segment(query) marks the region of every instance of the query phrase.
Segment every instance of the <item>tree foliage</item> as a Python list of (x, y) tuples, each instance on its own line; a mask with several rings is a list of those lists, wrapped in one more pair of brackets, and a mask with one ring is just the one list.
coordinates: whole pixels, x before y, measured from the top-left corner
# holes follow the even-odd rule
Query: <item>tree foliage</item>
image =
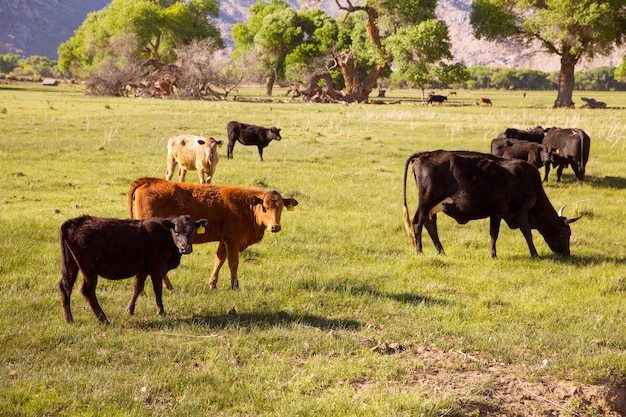
[(114, 0), (102, 10), (89, 14), (81, 26), (75, 31), (74, 36), (59, 46), (59, 67), (64, 74), (84, 77), (93, 72), (105, 61), (109, 63), (117, 50), (115, 46), (116, 39), (132, 36), (134, 40), (132, 49), (128, 51), (131, 58), (142, 60), (155, 59), (166, 64), (176, 60), (175, 48), (195, 40), (210, 38), (215, 40), (219, 45), (224, 46), (218, 31), (206, 18), (210, 16), (217, 17), (220, 6), (216, 0), (193, 0), (189, 1), (175, 0), (164, 1), (154, 0)]
[(524, 43), (539, 42), (547, 52), (560, 56), (561, 64), (558, 95), (554, 107), (568, 107), (572, 105), (572, 95), (575, 84), (574, 70), (581, 59), (590, 59), (599, 54), (608, 54), (616, 44), (620, 45), (626, 38), (626, 5), (624, 0), (541, 0), (474, 0), (472, 4), (473, 10), (470, 21), (477, 37), (492, 40), (508, 38)]

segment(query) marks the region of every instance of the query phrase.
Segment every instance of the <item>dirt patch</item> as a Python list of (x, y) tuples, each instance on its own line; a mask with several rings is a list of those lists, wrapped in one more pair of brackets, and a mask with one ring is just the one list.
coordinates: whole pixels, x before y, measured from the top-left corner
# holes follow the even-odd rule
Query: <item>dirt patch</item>
[[(461, 404), (464, 413), (469, 416), (491, 417), (588, 416), (598, 416), (615, 417), (626, 416), (626, 388), (613, 387), (604, 385), (586, 385), (557, 379), (551, 376), (537, 376), (530, 380), (525, 380), (523, 376), (541, 374), (520, 366), (497, 363), (492, 360), (454, 350), (446, 352), (420, 346), (403, 347), (403, 349), (387, 349), (389, 345), (383, 344), (381, 348), (372, 348), (373, 353), (405, 355), (413, 365), (410, 370), (412, 378), (410, 386), (423, 395), (430, 393), (439, 397), (449, 396), (456, 399)], [(367, 388), (368, 384), (364, 381), (360, 381), (355, 387)]]

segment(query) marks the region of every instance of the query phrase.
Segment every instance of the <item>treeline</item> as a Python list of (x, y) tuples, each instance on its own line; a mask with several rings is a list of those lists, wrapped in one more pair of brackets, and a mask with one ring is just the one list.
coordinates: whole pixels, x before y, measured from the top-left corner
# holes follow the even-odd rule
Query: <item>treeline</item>
[[(546, 72), (529, 69), (517, 69), (497, 67), (476, 66), (467, 68), (470, 77), (465, 82), (454, 85), (431, 85), (430, 88), (453, 88), (473, 90), (486, 89), (538, 90), (558, 90), (559, 72)], [(575, 83), (575, 90), (582, 91), (626, 91), (626, 83), (615, 79), (616, 68), (605, 66), (584, 71), (576, 72)], [(402, 87), (405, 83), (392, 75), (390, 82), (391, 86)]]
[(0, 77), (4, 79), (15, 80), (36, 81), (40, 81), (44, 78), (57, 78), (61, 77), (61, 73), (57, 66), (57, 61), (43, 56), (32, 56), (24, 58), (16, 54), (8, 54), (0, 55)]
[[(497, 67), (476, 66), (467, 68), (469, 75), (468, 81), (455, 85), (429, 85), (429, 88), (453, 88), (473, 90), (484, 89), (544, 90), (554, 90), (558, 88), (558, 72), (546, 72), (529, 69), (516, 69)], [(57, 61), (44, 56), (32, 56), (23, 58), (18, 55), (9, 53), (0, 56), (0, 79), (40, 81), (44, 78), (62, 78), (61, 72), (57, 66)], [(575, 89), (581, 91), (626, 91), (626, 82), (616, 81), (615, 76), (616, 68), (605, 66), (576, 73)], [(396, 77), (392, 74), (389, 81), (390, 86), (397, 88), (407, 87), (406, 82)]]

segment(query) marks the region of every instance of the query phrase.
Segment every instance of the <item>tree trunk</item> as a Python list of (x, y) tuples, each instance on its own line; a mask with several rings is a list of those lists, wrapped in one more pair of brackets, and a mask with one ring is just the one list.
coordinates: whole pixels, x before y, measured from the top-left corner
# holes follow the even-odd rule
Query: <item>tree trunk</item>
[(337, 61), (345, 82), (344, 95), (344, 100), (350, 102), (355, 102), (364, 103), (368, 101), (369, 95), (373, 90), (376, 84), (377, 79), (381, 72), (385, 69), (386, 65), (376, 64), (369, 72), (359, 71), (354, 64), (354, 51), (349, 50), (341, 53), (337, 57)]
[(275, 74), (273, 71), (266, 79), (265, 88), (267, 97), (268, 96), (272, 96), (274, 81), (275, 83)]
[(556, 108), (567, 108), (574, 107), (574, 104), (572, 100), (573, 91), (575, 86), (575, 66), (579, 60), (568, 51), (570, 50), (564, 50), (561, 56), (561, 65), (559, 79), (559, 86), (558, 95), (553, 107)]

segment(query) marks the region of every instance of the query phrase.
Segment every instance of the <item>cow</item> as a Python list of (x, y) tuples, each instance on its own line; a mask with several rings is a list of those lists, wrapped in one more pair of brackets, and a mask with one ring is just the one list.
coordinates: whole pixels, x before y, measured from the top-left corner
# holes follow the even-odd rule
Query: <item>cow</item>
[(260, 160), (263, 161), (263, 149), (273, 140), (281, 141), (280, 131), (281, 130), (275, 127), (269, 128), (248, 124), (238, 122), (234, 121), (230, 121), (227, 125), (228, 142), (227, 153), (228, 159), (233, 159), (233, 147), (237, 141), (244, 145), (255, 145), (258, 149)]
[(70, 307), (70, 297), (79, 269), (82, 273), (83, 279), (81, 291), (99, 321), (109, 323), (96, 297), (97, 276), (113, 280), (128, 278), (135, 275), (134, 290), (126, 309), (127, 314), (133, 314), (137, 297), (143, 290), (146, 278), (150, 274), (155, 294), (158, 315), (165, 315), (162, 299), (162, 276), (179, 265), (182, 254), (192, 253), (192, 242), (197, 228), (205, 226), (207, 222), (204, 218), (193, 222), (190, 216), (181, 216), (166, 218), (153, 218), (141, 220), (133, 220), (97, 217), (84, 215), (64, 222), (60, 229), (60, 243), (62, 259), (61, 276), (58, 285), (60, 290), (65, 322), (73, 323), (73, 318)]
[(522, 130), (514, 128), (508, 128), (502, 133), (498, 134), (498, 138), (510, 138), (524, 140), (538, 143), (542, 144), (545, 134), (549, 129), (545, 129), (540, 126), (535, 127), (527, 130)]
[(430, 95), (428, 100), (427, 105), (432, 105), (432, 103), (436, 102), (440, 105), (445, 101), (447, 101), (447, 96), (441, 95)]
[[(533, 242), (531, 230), (537, 229), (553, 252), (568, 258), (570, 254), (569, 240), (571, 233), (569, 224), (581, 218), (567, 219), (562, 216), (563, 209), (557, 214), (544, 191), (538, 170), (527, 162), (516, 159), (507, 159), (476, 152), (435, 150), (437, 151), (415, 153), (406, 160), (404, 176), (404, 219), (406, 230), (418, 253), (422, 252), (422, 228), (425, 227), (439, 253), (445, 253), (438, 236), (436, 220), (437, 213), (442, 211), (462, 225), (474, 219), (490, 218), (490, 256), (496, 258), (496, 244), (502, 218), (511, 229), (519, 228), (527, 242), (531, 258), (537, 258), (538, 254)], [(407, 206), (406, 187), (409, 164), (411, 165), (418, 190), (418, 207), (411, 222)]]
[(166, 180), (171, 180), (177, 163), (179, 167), (179, 181), (184, 182), (187, 171), (197, 170), (200, 181), (200, 183), (211, 183), (219, 159), (217, 147), (222, 145), (224, 141), (187, 134), (179, 134), (171, 137), (168, 141), (168, 150)]
[(551, 128), (544, 139), (543, 143), (546, 149), (551, 149), (551, 154), (550, 161), (545, 162), (545, 172), (544, 181), (547, 181), (551, 163), (553, 167), (557, 167), (557, 182), (560, 182), (563, 169), (569, 165), (572, 167), (579, 185), (583, 182), (590, 151), (590, 138), (588, 134), (581, 129), (575, 128)]
[(195, 235), (194, 244), (219, 241), (214, 267), (209, 281), (211, 289), (216, 289), (220, 269), (228, 259), (231, 276), (231, 289), (239, 288), (238, 276), (239, 254), (249, 246), (262, 240), (265, 231), (276, 233), (281, 231), (280, 219), (283, 207), (290, 210), (299, 204), (294, 198), (283, 198), (276, 190), (265, 191), (237, 186), (224, 186), (169, 182), (161, 179), (145, 177), (137, 179), (131, 184), (128, 194), (128, 208), (130, 217), (133, 218), (133, 197), (135, 201), (137, 218), (160, 217), (187, 214), (196, 219), (203, 218), (209, 219), (205, 233)]
[(488, 98), (483, 97), (479, 97), (479, 105), (485, 104), (486, 106), (487, 104), (491, 106), (493, 105), (492, 101)]
[(544, 145), (537, 143), (524, 140), (508, 138), (494, 138), (491, 143), (491, 154), (497, 156), (505, 158), (514, 158), (526, 161), (528, 162), (537, 168), (543, 167), (546, 161), (550, 160), (550, 156)]

